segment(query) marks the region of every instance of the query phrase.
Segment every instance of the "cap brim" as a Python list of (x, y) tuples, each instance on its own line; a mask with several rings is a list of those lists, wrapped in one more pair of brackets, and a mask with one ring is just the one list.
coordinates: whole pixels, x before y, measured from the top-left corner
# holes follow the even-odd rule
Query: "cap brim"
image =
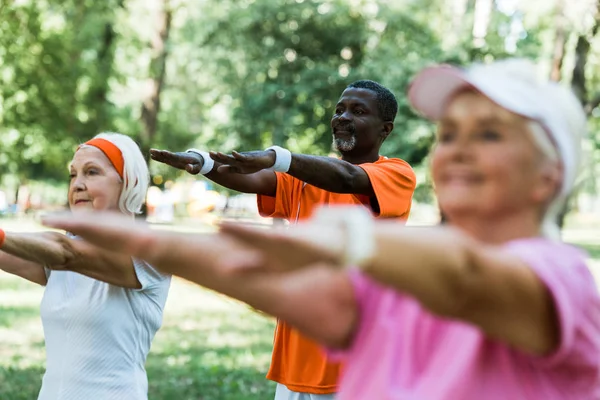
[(462, 88), (474, 86), (468, 80), (465, 73), (461, 69), (447, 65), (440, 65), (426, 68), (417, 75), (411, 84), (408, 91), (408, 98), (414, 109), (427, 118), (436, 121), (441, 118), (448, 102), (453, 95)]

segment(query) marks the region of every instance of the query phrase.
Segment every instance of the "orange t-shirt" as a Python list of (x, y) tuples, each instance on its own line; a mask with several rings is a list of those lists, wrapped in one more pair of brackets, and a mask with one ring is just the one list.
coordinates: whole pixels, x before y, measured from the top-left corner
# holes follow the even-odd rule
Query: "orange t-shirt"
[[(285, 322), (278, 319), (275, 334), (271, 365), (266, 378), (287, 386), (291, 391), (316, 394), (324, 394), (335, 393), (340, 367), (339, 363), (328, 363), (324, 353), (318, 344), (302, 335)], [(263, 216), (286, 219), (292, 223), (309, 218), (313, 213), (315, 206), (327, 204), (361, 204), (371, 208), (369, 196), (359, 195), (331, 193), (303, 182), (287, 174), (277, 173), (277, 188), (275, 197), (259, 195), (257, 200), (259, 212)], [(379, 206), (379, 212), (373, 214), (377, 217), (407, 219), (410, 211), (412, 197), (416, 184), (416, 178), (414, 172), (408, 163), (399, 159), (389, 159), (381, 156), (376, 162), (359, 164), (368, 175)]]

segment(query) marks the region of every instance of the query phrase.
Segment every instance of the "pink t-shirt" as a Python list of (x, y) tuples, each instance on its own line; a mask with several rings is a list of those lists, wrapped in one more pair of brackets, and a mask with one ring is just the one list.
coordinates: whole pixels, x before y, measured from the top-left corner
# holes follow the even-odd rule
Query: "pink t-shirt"
[(441, 318), (429, 312), (412, 298), (378, 284), (357, 272), (352, 276), (360, 309), (360, 318), (355, 337), (349, 349), (342, 351), (332, 351), (333, 356), (344, 360), (346, 364), (339, 387), (338, 400), (573, 400), (600, 400), (600, 300), (591, 274), (585, 264), (584, 255), (574, 247), (542, 239), (527, 239), (508, 243), (507, 248), (527, 262), (545, 284), (553, 296), (559, 316), (561, 328), (561, 342), (558, 350), (547, 358), (529, 356), (502, 343), (488, 338), (475, 326), (458, 321)]

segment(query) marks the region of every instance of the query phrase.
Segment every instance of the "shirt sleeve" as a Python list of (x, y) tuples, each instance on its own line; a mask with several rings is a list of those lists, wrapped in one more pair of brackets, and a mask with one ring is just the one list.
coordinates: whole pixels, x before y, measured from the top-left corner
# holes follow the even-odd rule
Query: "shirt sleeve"
[(412, 198), (416, 185), (416, 177), (414, 172), (410, 165), (404, 161), (399, 159), (385, 159), (375, 163), (367, 163), (358, 165), (368, 174), (374, 192), (379, 205), (379, 212), (378, 216), (384, 218), (408, 218), (411, 206)]
[(171, 275), (162, 273), (152, 266), (145, 261), (137, 258), (132, 258), (133, 262), (134, 269), (137, 277), (142, 287), (136, 290), (143, 291), (150, 290), (158, 286), (165, 281), (171, 279)]
[(276, 173), (277, 184), (275, 196), (257, 195), (257, 203), (260, 216), (267, 217), (289, 219), (292, 214), (291, 203), (294, 198), (293, 194), (294, 188), (294, 178), (288, 174), (277, 172)]
[(380, 286), (358, 270), (353, 270), (348, 273), (351, 280), (358, 309), (358, 318), (350, 345), (346, 348), (341, 349), (337, 348), (325, 348), (328, 359), (335, 362), (343, 362), (351, 352), (355, 345), (368, 328), (372, 326), (377, 314), (376, 311), (379, 305), (380, 300), (384, 291)]
[(551, 295), (556, 309), (560, 330), (560, 342), (558, 347), (553, 353), (543, 357), (534, 357), (532, 361), (538, 366), (544, 368), (553, 368), (560, 367), (583, 371), (587, 369), (591, 376), (596, 376), (599, 372), (598, 360), (600, 360), (600, 298), (592, 275), (586, 264), (584, 256), (581, 252), (570, 246), (554, 243), (550, 244), (546, 243), (534, 244), (524, 242), (510, 246), (510, 251), (522, 258), (533, 270), (546, 287)]

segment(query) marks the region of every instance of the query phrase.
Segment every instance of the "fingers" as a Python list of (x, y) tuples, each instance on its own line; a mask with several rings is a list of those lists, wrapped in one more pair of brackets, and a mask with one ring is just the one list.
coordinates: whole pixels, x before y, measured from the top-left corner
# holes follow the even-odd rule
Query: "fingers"
[(166, 162), (167, 157), (170, 152), (165, 150), (154, 149), (150, 149), (150, 157), (154, 160), (160, 162)]
[(191, 173), (189, 174), (195, 175), (199, 174), (201, 170), (201, 166), (198, 164), (187, 164), (185, 167), (186, 172)]
[(243, 154), (236, 151), (232, 151), (232, 155), (235, 160), (243, 162), (247, 160), (247, 156)]
[(111, 214), (101, 213), (82, 213), (77, 215), (50, 215), (42, 218), (42, 223), (47, 226), (65, 230), (81, 237), (87, 241), (95, 245), (109, 250), (120, 251), (130, 248), (144, 231), (143, 228), (130, 219), (123, 216), (115, 216)]
[[(220, 227), (220, 232), (238, 241), (258, 250), (277, 252), (279, 257), (287, 258), (292, 256), (292, 252), (305, 249), (308, 246), (300, 240), (289, 236), (286, 230), (278, 229), (264, 229), (249, 227), (231, 223), (223, 223)], [(284, 248), (291, 251), (289, 253), (280, 251)]]
[(237, 252), (230, 255), (223, 261), (220, 267), (225, 274), (235, 274), (253, 272), (265, 271), (267, 262), (264, 256), (260, 252), (254, 251), (245, 251), (241, 252)]
[(72, 213), (60, 213), (54, 214), (44, 215), (41, 219), (41, 223), (46, 226), (57, 229), (65, 230), (71, 232), (75, 229), (81, 228), (81, 217), (74, 216)]
[(224, 234), (248, 244), (255, 244), (260, 241), (261, 238), (266, 239), (273, 235), (270, 232), (264, 229), (259, 229), (241, 225), (234, 223), (224, 222), (219, 225), (220, 231)]
[[(189, 164), (190, 165), (194, 166), (193, 170), (196, 170), (196, 166), (198, 166), (198, 173), (200, 169), (202, 162), (199, 158), (202, 157), (194, 153), (187, 153), (183, 152), (175, 153), (166, 150), (150, 149), (150, 155), (153, 160), (163, 163), (178, 169), (187, 170)], [(187, 172), (194, 173), (189, 171)]]
[(235, 157), (219, 152), (211, 152), (210, 155), (213, 160), (219, 162), (219, 163), (228, 165), (235, 164), (237, 161)]

